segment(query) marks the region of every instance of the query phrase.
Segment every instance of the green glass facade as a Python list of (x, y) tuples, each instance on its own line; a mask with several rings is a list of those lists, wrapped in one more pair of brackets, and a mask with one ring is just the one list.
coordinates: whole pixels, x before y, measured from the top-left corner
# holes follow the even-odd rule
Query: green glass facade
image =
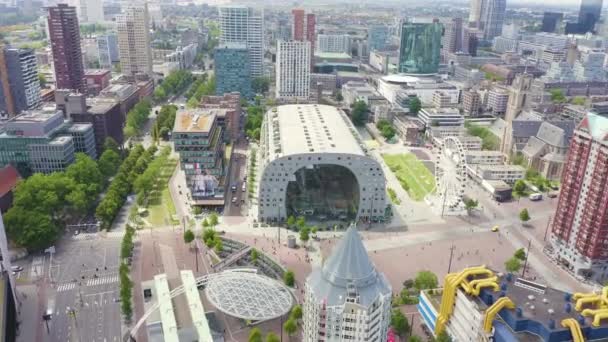
[(238, 44), (233, 44), (229, 45), (224, 45), (216, 48), (214, 57), (216, 80), (216, 95), (222, 96), (227, 93), (235, 92), (239, 92), (243, 98), (250, 99), (253, 95), (251, 85), (250, 70), (249, 53), (246, 47)]
[(431, 23), (406, 23), (402, 23), (401, 39), (398, 70), (400, 73), (415, 74), (433, 74), (438, 72), (440, 60), (441, 41), (443, 28), (441, 24), (437, 22)]

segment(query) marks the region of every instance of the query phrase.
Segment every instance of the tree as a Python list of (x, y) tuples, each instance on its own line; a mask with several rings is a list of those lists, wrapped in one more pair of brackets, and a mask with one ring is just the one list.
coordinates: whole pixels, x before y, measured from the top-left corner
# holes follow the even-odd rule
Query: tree
[(194, 206), (193, 208), (193, 212), (195, 215), (199, 215), (202, 214), (202, 207), (198, 206)]
[(292, 309), (290, 314), (290, 318), (295, 320), (297, 321), (301, 319), (303, 314), (303, 313), (301, 305), (297, 304)]
[(252, 248), (251, 251), (251, 259), (254, 264), (256, 264), (259, 257), (259, 253), (256, 248)]
[(18, 206), (12, 206), (4, 216), (4, 220), (6, 225), (7, 234), (13, 242), (20, 246), (24, 247), (30, 252), (39, 251), (51, 245), (59, 237), (60, 231), (59, 227), (53, 222), (50, 215), (42, 212), (25, 210), (25, 208)]
[(443, 330), (443, 331), (439, 333), (435, 339), (435, 342), (451, 342), (452, 340), (445, 330)]
[(313, 235), (315, 235), (318, 231), (318, 227), (316, 226), (312, 226), (310, 230)]
[(295, 282), (295, 276), (293, 272), (294, 271), (288, 270), (284, 273), (283, 278), (284, 282), (287, 286), (292, 287), (294, 286)]
[(290, 336), (294, 335), (297, 330), (297, 324), (294, 320), (290, 318), (284, 323), (283, 328), (288, 335), (288, 336), (292, 337)]
[(423, 341), (419, 336), (415, 335), (411, 336), (410, 336), (407, 341), (410, 342), (423, 342)]
[(266, 93), (269, 89), (270, 85), (270, 79), (267, 77), (260, 76), (262, 77), (257, 77), (252, 80), (252, 82), (251, 86), (254, 93), (258, 94), (262, 94)]
[(189, 229), (184, 232), (184, 242), (187, 244), (191, 243), (195, 238), (195, 236), (191, 229)]
[(45, 75), (41, 73), (38, 73), (38, 77), (40, 85), (41, 88), (45, 88), (47, 81)]
[(550, 91), (550, 94), (552, 102), (557, 103), (561, 103), (566, 102), (566, 98), (564, 95), (562, 90), (560, 89), (554, 89)]
[(296, 220), (294, 216), (289, 216), (287, 220), (287, 223), (288, 227), (291, 227), (295, 225), (296, 221)]
[(209, 217), (209, 224), (211, 227), (215, 227), (218, 223), (218, 215), (215, 213), (211, 213)]
[(280, 338), (274, 333), (273, 332), (269, 332), (266, 336), (266, 342), (280, 342)]
[(527, 187), (525, 181), (520, 179), (516, 181), (513, 187), (513, 195), (515, 195), (517, 197), (521, 197), (525, 195), (526, 187)]
[(394, 309), (392, 312), (391, 317), (391, 321), (390, 323), (396, 334), (402, 337), (403, 337), (407, 334), (410, 329), (408, 320), (407, 319), (403, 313), (398, 309)]
[(572, 99), (572, 104), (584, 106), (586, 103), (586, 98), (581, 96), (577, 96)]
[(256, 328), (251, 329), (250, 334), (249, 332), (248, 342), (261, 342), (263, 341), (262, 334), (259, 328), (255, 327)]
[(100, 171), (104, 178), (109, 178), (113, 176), (117, 172), (122, 160), (119, 154), (115, 151), (111, 149), (106, 149), (102, 154), (99, 159), (97, 163)]
[(166, 93), (163, 87), (158, 87), (154, 90), (154, 94), (153, 95), (155, 100), (158, 101), (162, 101), (166, 99), (167, 97)]
[(524, 248), (520, 248), (516, 250), (514, 254), (514, 257), (522, 261), (526, 259), (526, 253)]
[(337, 90), (335, 95), (336, 101), (341, 102), (344, 100), (342, 93), (340, 90)]
[(207, 219), (205, 218), (202, 222), (202, 226), (205, 227), (209, 227), (209, 223)]
[(308, 242), (309, 238), (309, 228), (307, 227), (303, 227), (300, 231), (300, 240), (301, 240), (303, 244), (306, 244)]
[(409, 100), (409, 109), (410, 113), (415, 114), (416, 114), (420, 111), (421, 107), (421, 102), (419, 98), (417, 97), (413, 97), (413, 98)]
[(530, 220), (531, 219), (528, 211), (527, 208), (523, 208), (519, 214), (520, 221), (524, 224)]
[(214, 249), (216, 253), (221, 253), (223, 250), (223, 244), (222, 240), (218, 237), (216, 237), (214, 241)]
[(301, 216), (299, 217), (298, 218), (296, 224), (299, 229), (303, 229), (305, 227), (306, 223), (305, 217)]
[(188, 108), (196, 108), (198, 107), (200, 102), (194, 96), (187, 101), (187, 104), (186, 104)]
[(467, 211), (469, 213), (478, 206), (478, 201), (471, 199), (467, 199), (464, 201), (465, 207), (465, 208)]
[(354, 125), (357, 126), (362, 126), (366, 123), (367, 119), (367, 115), (368, 109), (367, 105), (364, 101), (360, 100), (357, 100), (353, 105), (353, 107), (351, 115), (351, 119)]
[(430, 271), (421, 271), (419, 272), (418, 272), (414, 281), (414, 285), (418, 290), (431, 289), (437, 288), (438, 282), (437, 276), (433, 273)]
[(510, 273), (515, 273), (519, 271), (521, 267), (522, 267), (521, 262), (518, 258), (514, 257), (512, 257), (505, 262), (505, 269)]

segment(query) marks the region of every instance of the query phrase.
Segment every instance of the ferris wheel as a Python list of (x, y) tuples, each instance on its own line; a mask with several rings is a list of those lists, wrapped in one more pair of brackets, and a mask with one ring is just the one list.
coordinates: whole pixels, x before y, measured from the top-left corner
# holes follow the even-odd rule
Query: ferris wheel
[(447, 137), (442, 140), (436, 155), (435, 170), (435, 180), (436, 184), (435, 201), (441, 211), (442, 215), (447, 211), (452, 213), (461, 212), (463, 207), (467, 173), (466, 166), (465, 151), (460, 141), (457, 137)]

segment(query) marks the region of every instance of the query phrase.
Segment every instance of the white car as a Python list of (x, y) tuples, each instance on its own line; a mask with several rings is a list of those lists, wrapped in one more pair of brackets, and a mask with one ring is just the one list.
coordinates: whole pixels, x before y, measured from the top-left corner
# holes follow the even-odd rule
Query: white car
[(22, 266), (14, 265), (10, 269), (14, 272), (19, 272), (23, 271), (23, 267)]
[(237, 201), (237, 197), (233, 197), (231, 202), (234, 203), (238, 202)]
[(542, 200), (542, 194), (538, 193), (533, 193), (529, 195), (529, 199), (532, 201), (537, 201)]

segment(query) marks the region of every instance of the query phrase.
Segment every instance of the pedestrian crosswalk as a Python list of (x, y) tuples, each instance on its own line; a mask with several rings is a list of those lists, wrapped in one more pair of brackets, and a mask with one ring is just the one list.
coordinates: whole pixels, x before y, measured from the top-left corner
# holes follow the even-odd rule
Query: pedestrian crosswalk
[(96, 278), (88, 279), (86, 283), (86, 286), (94, 286), (108, 284), (115, 283), (119, 281), (119, 276), (117, 275), (111, 275), (113, 276), (108, 276)]
[(64, 283), (57, 286), (57, 292), (62, 292), (71, 290), (75, 288), (77, 283), (71, 282), (67, 283)]

